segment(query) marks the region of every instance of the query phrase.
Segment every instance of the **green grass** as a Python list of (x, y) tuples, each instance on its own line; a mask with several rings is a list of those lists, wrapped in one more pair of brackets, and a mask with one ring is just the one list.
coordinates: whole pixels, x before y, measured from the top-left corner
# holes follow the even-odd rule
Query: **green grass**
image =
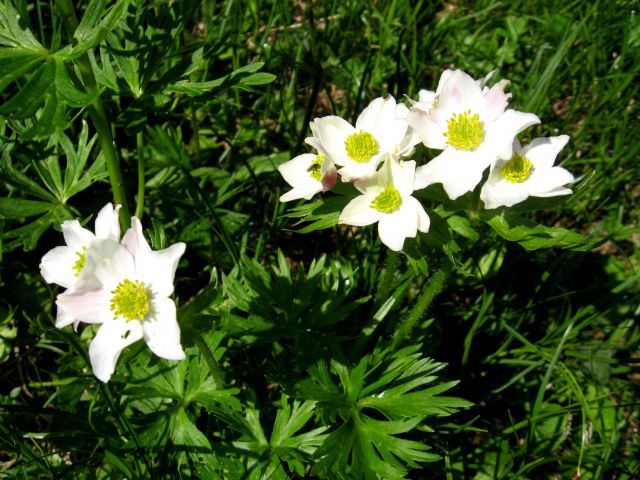
[[(0, 106), (0, 222), (2, 262), (0, 266), (0, 478), (375, 478), (510, 479), (632, 479), (640, 476), (640, 328), (639, 144), (640, 4), (634, 1), (598, 1), (321, 2), (227, 1), (217, 2), (130, 2), (114, 31), (90, 50), (105, 118), (113, 132), (130, 211), (139, 210), (154, 249), (182, 241), (188, 246), (175, 280), (182, 336), (190, 360), (177, 364), (156, 359), (140, 342), (126, 349), (110, 384), (98, 384), (87, 365), (87, 345), (95, 329), (54, 329), (56, 287), (45, 284), (37, 271), (41, 256), (62, 241), (58, 225), (67, 218), (88, 219), (112, 198), (104, 156), (100, 152), (93, 98), (82, 97), (82, 72), (68, 68), (69, 84), (42, 83), (43, 95), (23, 117)], [(566, 133), (572, 138), (558, 160), (578, 178), (571, 196), (524, 215), (547, 227), (561, 227), (600, 239), (599, 247), (587, 252), (549, 248), (530, 251), (497, 235), (471, 207), (458, 209), (459, 232), (426, 194), (423, 198), (443, 226), (395, 256), (377, 241), (376, 229), (335, 227), (302, 233), (292, 205), (277, 202), (287, 187), (275, 167), (306, 149), (309, 120), (334, 113), (353, 121), (371, 99), (387, 94), (416, 98), (420, 88), (433, 90), (445, 68), (461, 68), (477, 79), (496, 69), (495, 79), (510, 79), (511, 108), (537, 113), (543, 123), (523, 133), (524, 139)], [(22, 23), (44, 47), (54, 52), (70, 43), (66, 19), (47, 2), (8, 1), (21, 13)], [(7, 105), (30, 78), (26, 70), (4, 85), (0, 105)], [(446, 231), (455, 265), (451, 267), (434, 239), (436, 231)], [(53, 97), (67, 102), (66, 112), (46, 117)], [(372, 397), (396, 391), (395, 403), (376, 406)], [(137, 190), (140, 159), (146, 179), (143, 205)], [(208, 82), (231, 75), (217, 85), (174, 86), (181, 80)], [(387, 445), (394, 454), (380, 459), (370, 445)], [(342, 201), (328, 193), (318, 215)], [(412, 375), (416, 390), (402, 391), (405, 375)], [(235, 70), (259, 62), (265, 66), (232, 75)], [(418, 160), (425, 162), (434, 153), (420, 148)], [(0, 64), (0, 74), (18, 70), (16, 65)], [(441, 385), (446, 392), (430, 393), (429, 388)], [(88, 1), (75, 6), (81, 17)], [(341, 457), (353, 445), (353, 458)]]

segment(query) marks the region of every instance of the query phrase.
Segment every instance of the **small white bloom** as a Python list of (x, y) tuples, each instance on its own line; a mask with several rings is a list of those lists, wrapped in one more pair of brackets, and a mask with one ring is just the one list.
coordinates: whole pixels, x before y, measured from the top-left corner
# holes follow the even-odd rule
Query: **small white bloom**
[(102, 324), (88, 350), (95, 377), (106, 383), (113, 374), (118, 357), (125, 347), (142, 338), (156, 355), (171, 360), (178, 360), (186, 358), (180, 343), (180, 331), (176, 318), (176, 306), (168, 296), (172, 294), (174, 277), (178, 262), (185, 249), (185, 243), (178, 243), (160, 251), (152, 251), (144, 237), (139, 219), (132, 217), (132, 227), (125, 234), (121, 244), (107, 240), (95, 244), (87, 254), (86, 263), (97, 283), (86, 285), (81, 289), (68, 291), (58, 296), (57, 305), (63, 308), (80, 321)]
[[(95, 226), (95, 234), (81, 226), (78, 220), (68, 220), (62, 223), (61, 228), (65, 240), (66, 246), (55, 247), (43, 256), (39, 267), (41, 274), (47, 283), (53, 283), (68, 289), (77, 285), (86, 262), (87, 251), (95, 241), (107, 239), (119, 242), (120, 234), (120, 228), (118, 217), (119, 205), (115, 207), (110, 203), (102, 208), (96, 217)], [(64, 308), (58, 308), (56, 323), (56, 327), (61, 328), (74, 322), (74, 318), (67, 313)]]
[(523, 201), (530, 196), (541, 197), (547, 197), (570, 194), (572, 190), (563, 186), (574, 181), (573, 175), (562, 167), (553, 166), (556, 157), (569, 140), (567, 135), (536, 139), (522, 149), (517, 139), (514, 143), (514, 153), (510, 160), (498, 160), (492, 168), (487, 182), (483, 185), (480, 196), (486, 208), (491, 209), (503, 206), (510, 207)]
[(356, 226), (363, 226), (378, 222), (378, 229), (381, 241), (394, 251), (401, 251), (406, 237), (416, 237), (417, 231), (428, 232), (430, 224), (430, 219), (419, 201), (412, 196), (415, 173), (415, 160), (401, 162), (388, 158), (385, 164), (374, 176), (355, 182), (355, 186), (362, 194), (352, 200), (341, 213), (338, 222)]
[(284, 163), (277, 168), (287, 183), (293, 187), (290, 191), (284, 194), (280, 197), (280, 201), (285, 202), (302, 198), (309, 200), (315, 194), (332, 188), (335, 183), (337, 174), (335, 168), (330, 160), (325, 154), (320, 153), (318, 154), (302, 154), (289, 161)]
[(375, 98), (362, 112), (359, 116), (354, 127), (339, 116), (331, 116), (315, 119), (311, 144), (318, 147), (320, 151), (325, 152), (334, 163), (342, 168), (338, 172), (341, 176), (343, 181), (350, 181), (370, 176), (374, 174), (379, 163), (389, 154), (394, 156), (399, 155), (406, 146), (405, 138), (408, 128), (407, 120), (398, 116), (396, 100), (391, 96)]
[(500, 82), (489, 88), (484, 86), (487, 78), (477, 82), (461, 70), (452, 71), (447, 70), (442, 75), (436, 92), (420, 91), (420, 102), (414, 103), (408, 121), (427, 147), (444, 150), (441, 154), (416, 170), (416, 190), (435, 183), (441, 183), (450, 198), (454, 199), (474, 189), (480, 181), (484, 170), (500, 158), (511, 158), (513, 140), (518, 133), (539, 121), (537, 115), (506, 109), (510, 95), (504, 92), (507, 81)]

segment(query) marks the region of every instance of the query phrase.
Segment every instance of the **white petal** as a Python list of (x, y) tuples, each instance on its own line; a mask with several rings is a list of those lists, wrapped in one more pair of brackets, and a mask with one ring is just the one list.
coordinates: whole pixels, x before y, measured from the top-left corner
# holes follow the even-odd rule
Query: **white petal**
[(133, 256), (135, 258), (152, 250), (143, 235), (141, 223), (137, 217), (131, 217), (131, 227), (125, 234), (123, 238), (122, 243)]
[(57, 310), (55, 326), (57, 328), (62, 328), (75, 322), (76, 322), (75, 317), (68, 312), (62, 305), (57, 305)]
[[(422, 110), (427, 111), (433, 108), (435, 99), (436, 101), (437, 94), (436, 92), (425, 90), (424, 89), (419, 91), (419, 96), (418, 94), (419, 101), (413, 106)], [(441, 80), (442, 82), (442, 75)]]
[(538, 196), (548, 196), (561, 195), (566, 193), (556, 193), (553, 195), (545, 195), (561, 187), (574, 181), (573, 175), (565, 169), (561, 167), (554, 167), (543, 171), (534, 171), (526, 182), (527, 187), (531, 195)]
[(103, 323), (90, 345), (89, 350), (90, 359), (94, 375), (103, 382), (108, 382), (114, 372), (118, 357), (124, 348), (138, 340), (143, 336), (142, 328), (139, 321), (135, 320), (131, 321), (127, 321), (122, 318)]
[(152, 251), (141, 257), (136, 258), (136, 263), (137, 277), (145, 283), (150, 286), (153, 292), (163, 297), (169, 296), (173, 291), (173, 285), (175, 273), (180, 258), (184, 253), (186, 246), (183, 242), (178, 242), (165, 249), (158, 251)]
[(480, 193), (480, 197), (483, 202), (486, 209), (494, 209), (503, 206), (510, 207), (525, 200), (529, 196), (527, 188), (523, 184), (517, 183), (512, 183), (504, 179), (501, 179), (494, 182), (487, 181), (483, 186)]
[(146, 318), (142, 323), (142, 328), (145, 341), (153, 353), (162, 358), (173, 360), (180, 360), (186, 358), (180, 343), (180, 330), (176, 318), (176, 308), (174, 302), (167, 298), (161, 298), (154, 301), (154, 314)]
[(445, 85), (454, 72), (454, 70), (448, 69), (446, 69), (441, 75), (437, 88), (435, 93), (438, 95), (442, 92)]
[(278, 166), (278, 170), (288, 184), (295, 188), (310, 188), (320, 186), (321, 189), (321, 182), (313, 178), (308, 170), (312, 163), (318, 156), (314, 154), (302, 154)]
[(114, 209), (113, 204), (109, 203), (101, 209), (96, 218), (95, 227), (96, 237), (102, 239), (109, 239), (119, 241), (120, 239), (120, 225), (118, 217), (118, 213), (122, 205), (117, 205)]
[(454, 200), (465, 193), (473, 190), (481, 180), (483, 172), (492, 162), (493, 158), (474, 152), (464, 152), (453, 149), (446, 149), (442, 153), (425, 165), (416, 168), (414, 188), (418, 190), (434, 183), (442, 183), (450, 199)]
[(91, 244), (87, 250), (85, 267), (83, 269), (78, 280), (78, 286), (97, 285), (93, 278), (102, 286), (109, 291), (125, 278), (135, 278), (136, 272), (134, 258), (127, 248), (112, 240), (106, 239), (97, 239)]
[(65, 318), (72, 317), (76, 320), (88, 323), (103, 323), (113, 321), (114, 317), (110, 309), (110, 304), (111, 294), (109, 290), (101, 288), (94, 290), (68, 290), (58, 296), (56, 302), (59, 309), (63, 308)]
[(370, 207), (372, 200), (371, 196), (360, 195), (349, 202), (339, 216), (338, 223), (356, 226), (362, 226), (369, 225), (378, 221), (382, 214), (382, 213)]
[(530, 126), (540, 123), (540, 119), (535, 114), (510, 110), (506, 110), (495, 122), (486, 124), (486, 133), (483, 148), (491, 151), (495, 158), (510, 159), (513, 153), (513, 142), (517, 134)]
[(406, 204), (406, 207), (411, 209), (415, 211), (417, 218), (417, 229), (424, 233), (428, 232), (430, 227), (430, 219), (424, 208), (420, 202), (416, 198), (412, 197), (403, 198), (403, 204)]
[(40, 272), (47, 283), (54, 283), (65, 288), (71, 287), (77, 280), (73, 267), (78, 259), (78, 256), (73, 248), (66, 246), (58, 246), (51, 250), (42, 257), (40, 265)]
[(391, 178), (393, 185), (400, 193), (403, 198), (412, 195), (415, 177), (415, 161), (398, 161), (391, 159), (387, 160), (388, 165), (389, 163), (391, 174)]
[(420, 111), (411, 111), (407, 119), (409, 124), (427, 148), (444, 149), (447, 145), (445, 136), (443, 135), (444, 131), (437, 123), (435, 123), (429, 115)]
[(350, 135), (357, 132), (350, 124), (340, 117), (336, 116), (328, 116), (315, 119), (315, 127), (321, 143), (327, 154), (335, 164), (341, 166), (346, 164), (350, 160), (346, 154), (345, 140)]
[(394, 98), (390, 95), (383, 97), (379, 97), (370, 102), (368, 106), (363, 110), (356, 121), (355, 127), (356, 131), (363, 130), (372, 134), (396, 118), (395, 112), (396, 108), (396, 103)]
[(83, 248), (88, 246), (91, 241), (95, 238), (95, 235), (87, 229), (83, 228), (77, 220), (68, 220), (62, 223), (61, 228), (65, 239), (65, 243), (75, 251), (81, 251)]
[(569, 135), (562, 135), (560, 136), (545, 138), (536, 138), (522, 150), (522, 154), (529, 159), (537, 170), (546, 170), (552, 167), (558, 154), (562, 150), (569, 140)]
[(323, 191), (323, 186), (321, 183), (320, 186), (312, 189), (301, 189), (295, 188), (287, 192), (280, 196), (279, 201), (282, 202), (286, 202), (296, 200), (303, 198), (309, 200), (316, 194)]
[(415, 206), (412, 202), (405, 202), (403, 198), (403, 202), (398, 210), (392, 213), (384, 214), (378, 223), (378, 230), (380, 239), (386, 246), (395, 251), (399, 251), (402, 249), (404, 242), (407, 237), (415, 237), (417, 234), (418, 218)]
[(354, 162), (349, 160), (346, 165), (338, 170), (338, 172), (341, 176), (343, 182), (348, 182), (373, 176), (376, 172), (376, 168), (385, 155), (376, 155), (367, 162), (365, 163)]

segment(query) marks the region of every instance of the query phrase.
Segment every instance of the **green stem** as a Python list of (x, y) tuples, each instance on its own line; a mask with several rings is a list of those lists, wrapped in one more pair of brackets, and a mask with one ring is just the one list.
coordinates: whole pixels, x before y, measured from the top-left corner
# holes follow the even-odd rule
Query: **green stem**
[(435, 297), (442, 291), (451, 272), (451, 263), (445, 262), (441, 269), (434, 274), (428, 282), (421, 296), (404, 322), (399, 327), (392, 338), (391, 349), (395, 350), (399, 345), (409, 334), (417, 322), (422, 316), (424, 312), (429, 306)]
[[(130, 216), (119, 161), (112, 134), (111, 127), (104, 110), (99, 93), (88, 110), (90, 116), (98, 134), (101, 147), (106, 163), (115, 203), (121, 205), (120, 218), (122, 225), (125, 230), (130, 227)], [(98, 91), (97, 84), (88, 55), (86, 53), (77, 59), (77, 66), (81, 74), (85, 89), (90, 94)], [(78, 26), (78, 22), (72, 0), (57, 0), (56, 6), (62, 13), (62, 19), (71, 38)]]
[(138, 188), (137, 201), (135, 215), (139, 220), (142, 217), (143, 213), (145, 193), (145, 163), (143, 149), (143, 136), (142, 132), (138, 132), (136, 136), (138, 168)]
[(399, 261), (399, 253), (388, 248), (386, 256), (386, 263), (385, 268), (380, 280), (376, 295), (376, 303), (379, 304), (385, 301), (389, 294), (392, 288), (392, 284)]

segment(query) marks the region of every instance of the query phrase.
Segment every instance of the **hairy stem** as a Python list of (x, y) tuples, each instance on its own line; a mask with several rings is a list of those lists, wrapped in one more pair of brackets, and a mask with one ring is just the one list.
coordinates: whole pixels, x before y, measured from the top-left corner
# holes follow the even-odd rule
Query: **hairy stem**
[(142, 132), (138, 132), (136, 136), (138, 169), (138, 186), (137, 201), (135, 215), (139, 220), (142, 217), (143, 213), (145, 193), (145, 162), (143, 150), (143, 136)]
[(423, 314), (430, 305), (434, 298), (441, 292), (445, 285), (451, 271), (451, 263), (445, 262), (441, 268), (431, 278), (428, 282), (423, 292), (406, 319), (397, 329), (392, 339), (392, 349), (396, 349), (403, 340), (407, 337)]

